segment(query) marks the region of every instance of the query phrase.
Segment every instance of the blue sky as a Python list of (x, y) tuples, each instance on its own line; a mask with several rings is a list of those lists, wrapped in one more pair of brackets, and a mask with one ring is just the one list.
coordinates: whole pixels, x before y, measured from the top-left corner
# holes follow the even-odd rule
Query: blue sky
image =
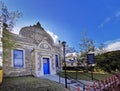
[(22, 12), (23, 14), (23, 16), (16, 22), (15, 31), (19, 31), (21, 27), (32, 25), (39, 21), (44, 28), (45, 30), (49, 31), (58, 36), (58, 39), (62, 41), (65, 40), (69, 46), (73, 47), (78, 50), (79, 50), (80, 36), (83, 31), (86, 31), (88, 37), (94, 40), (95, 44), (97, 45), (100, 43), (104, 43), (108, 45), (109, 49), (116, 47), (118, 48), (120, 44), (120, 1), (118, 0), (2, 0), (0, 1), (4, 1), (10, 11), (14, 10), (18, 10)]

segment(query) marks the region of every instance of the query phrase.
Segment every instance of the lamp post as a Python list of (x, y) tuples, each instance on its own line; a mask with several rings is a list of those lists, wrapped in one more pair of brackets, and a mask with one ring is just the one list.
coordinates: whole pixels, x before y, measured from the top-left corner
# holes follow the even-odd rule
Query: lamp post
[(67, 88), (67, 78), (66, 69), (66, 65), (65, 56), (65, 52), (66, 42), (64, 40), (62, 43), (63, 48), (63, 52), (64, 64), (65, 76), (65, 88)]

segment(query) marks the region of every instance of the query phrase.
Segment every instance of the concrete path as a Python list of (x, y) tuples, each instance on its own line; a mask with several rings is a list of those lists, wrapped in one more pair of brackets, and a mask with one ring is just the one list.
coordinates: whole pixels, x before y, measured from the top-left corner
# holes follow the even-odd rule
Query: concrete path
[[(70, 87), (71, 91), (75, 91), (78, 87), (79, 86), (82, 91), (86, 91), (84, 89), (84, 85), (74, 81), (75, 80), (70, 79), (72, 80), (67, 79), (67, 84), (68, 82), (67, 86)], [(52, 81), (54, 81), (61, 84), (65, 84), (65, 79), (61, 77), (60, 77), (57, 75), (47, 75), (39, 77), (43, 79), (48, 79)], [(88, 86), (93, 85), (93, 82), (91, 81), (78, 80), (81, 82), (85, 84), (86, 85), (90, 85)], [(92, 91), (92, 90), (91, 89), (91, 91)]]

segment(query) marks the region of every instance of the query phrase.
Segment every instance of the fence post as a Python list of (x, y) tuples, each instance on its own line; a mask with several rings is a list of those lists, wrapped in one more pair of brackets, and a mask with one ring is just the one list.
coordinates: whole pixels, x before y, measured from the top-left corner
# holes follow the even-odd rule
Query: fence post
[(81, 91), (79, 85), (77, 88), (77, 91)]
[(94, 81), (93, 86), (94, 91), (98, 90), (97, 89), (97, 86), (95, 82)]

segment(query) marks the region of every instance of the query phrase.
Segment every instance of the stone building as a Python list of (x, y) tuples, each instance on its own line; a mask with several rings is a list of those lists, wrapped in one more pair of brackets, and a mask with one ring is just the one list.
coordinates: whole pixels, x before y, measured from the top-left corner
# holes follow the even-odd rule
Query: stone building
[(17, 47), (9, 52), (8, 56), (3, 64), (4, 77), (5, 76), (20, 76), (29, 75), (33, 75), (37, 77), (42, 76), (48, 74), (56, 74), (56, 72), (61, 66), (61, 52), (62, 54), (61, 48), (59, 44), (54, 44), (54, 42), (52, 38), (41, 26), (38, 21), (38, 23), (36, 25), (24, 27), (21, 29), (18, 35), (16, 34), (12, 34), (13, 38), (15, 41), (17, 45)]

